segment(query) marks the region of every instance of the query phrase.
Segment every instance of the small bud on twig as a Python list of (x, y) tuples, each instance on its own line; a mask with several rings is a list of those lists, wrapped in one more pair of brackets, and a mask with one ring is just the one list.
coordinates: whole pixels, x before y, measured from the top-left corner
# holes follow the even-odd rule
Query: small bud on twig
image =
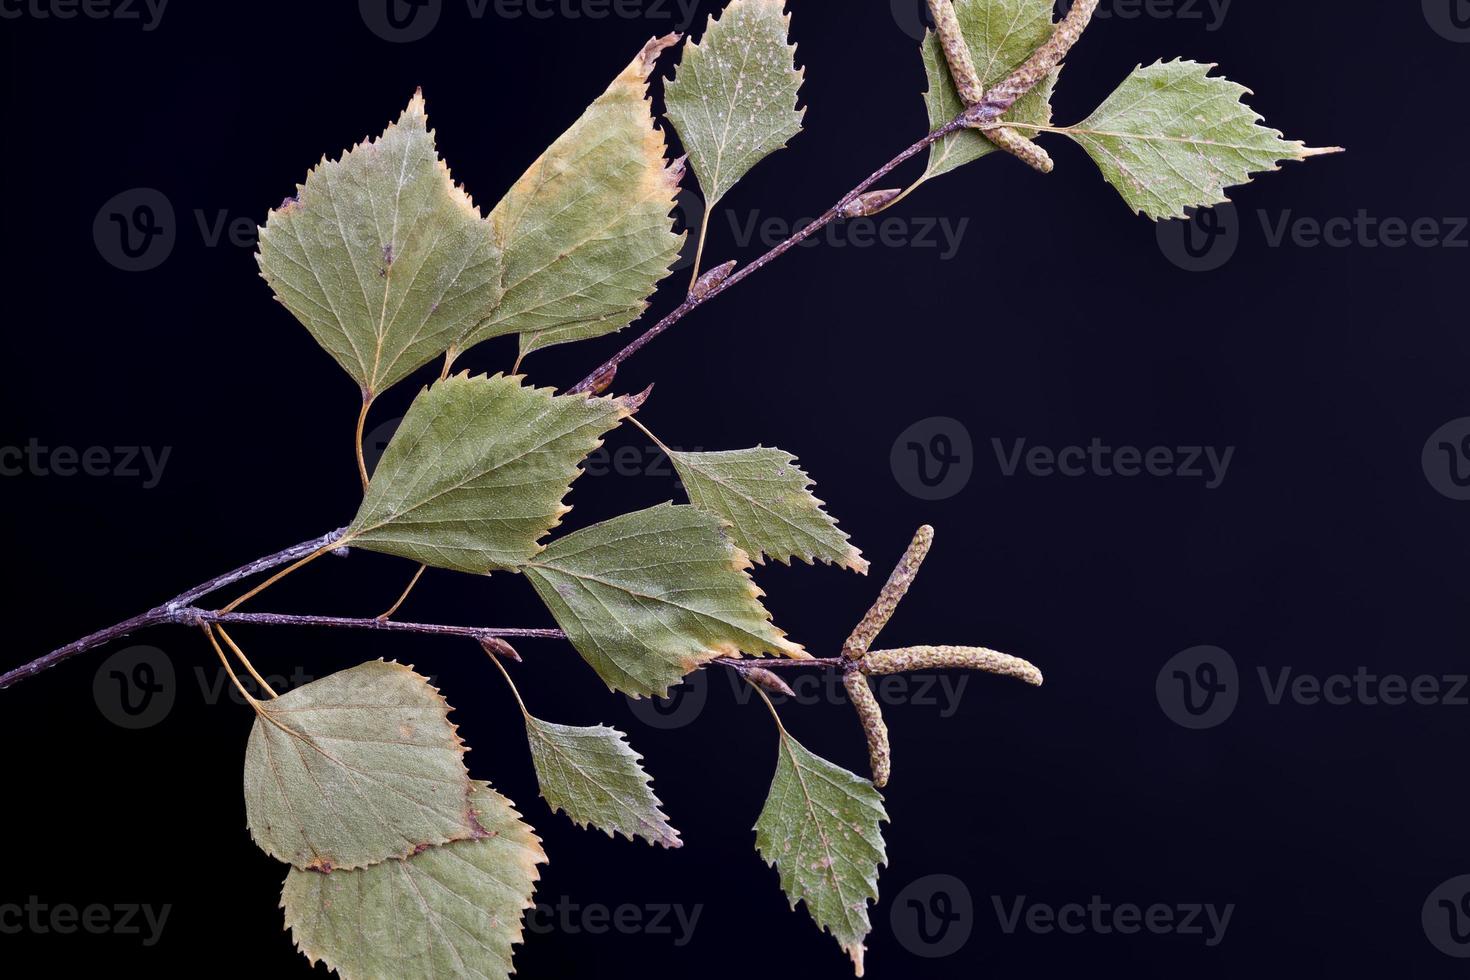
[(849, 671), (844, 674), (844, 685), (856, 710), (866, 736), (874, 787), (881, 788), (887, 785), (891, 772), (891, 756), (887, 728), (881, 714), (881, 710), (864, 674), (857, 671)]
[(899, 188), (890, 188), (876, 191), (871, 191), (860, 195), (840, 210), (839, 214), (841, 218), (846, 219), (871, 215), (882, 211), (904, 192)]
[(485, 652), (492, 656), (506, 657), (516, 662), (522, 662), (522, 658), (512, 645), (499, 637), (480, 637), (480, 643)]
[(789, 697), (795, 697), (795, 692), (782, 678), (772, 671), (765, 668), (754, 667), (750, 668), (742, 668), (741, 672), (745, 679), (768, 693), (781, 695)]
[(862, 658), (893, 613), (896, 607), (908, 590), (932, 544), (934, 531), (930, 525), (923, 525), (919, 529), (872, 606), (844, 643), (843, 653), (848, 659), (855, 660)]
[(608, 389), (615, 379), (617, 372), (617, 365), (613, 364), (604, 367), (595, 375), (588, 387), (592, 395), (600, 395)]
[(696, 300), (702, 300), (717, 286), (726, 280), (734, 270), (737, 264), (734, 259), (709, 270), (700, 276), (689, 290), (688, 298)]
[(860, 668), (865, 674), (880, 675), (911, 672), (921, 670), (951, 668), (979, 670), (1003, 676), (1013, 677), (1038, 687), (1043, 683), (1042, 673), (1036, 666), (1024, 660), (984, 648), (953, 646), (918, 646), (914, 647), (869, 652), (862, 661)]

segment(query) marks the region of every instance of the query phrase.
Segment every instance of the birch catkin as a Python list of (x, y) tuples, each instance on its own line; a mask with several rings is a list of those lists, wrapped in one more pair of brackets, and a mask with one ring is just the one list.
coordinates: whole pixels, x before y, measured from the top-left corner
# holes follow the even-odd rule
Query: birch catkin
[[(961, 98), (967, 107), (983, 101), (986, 94), (982, 80), (975, 69), (969, 47), (962, 34), (952, 0), (928, 0), (928, 6), (952, 79)], [(998, 147), (1010, 153), (1041, 172), (1050, 173), (1054, 166), (1050, 157), (1042, 148), (1029, 139), (1008, 128), (982, 129), (985, 136)]]
[(1042, 672), (1035, 666), (1024, 660), (985, 648), (940, 645), (942, 646), (921, 646), (869, 652), (861, 661), (860, 668), (865, 674), (882, 675), (934, 669), (951, 668), (980, 670), (994, 674), (1016, 678), (1039, 687), (1043, 682)]
[(924, 525), (919, 528), (911, 543), (872, 606), (844, 643), (843, 655), (852, 661), (862, 658), (909, 588), (932, 544), (934, 532), (932, 526)]
[(866, 737), (874, 786), (880, 788), (886, 787), (891, 771), (891, 755), (887, 729), (881, 714), (881, 710), (864, 674), (858, 671), (849, 671), (844, 674), (844, 685), (855, 708)]
[(1032, 54), (1022, 65), (984, 94), (983, 102), (998, 116), (1011, 108), (1018, 99), (1034, 87), (1061, 62), (1078, 40), (1089, 23), (1098, 5), (1098, 0), (1075, 0), (1066, 16), (1057, 24), (1052, 37)]

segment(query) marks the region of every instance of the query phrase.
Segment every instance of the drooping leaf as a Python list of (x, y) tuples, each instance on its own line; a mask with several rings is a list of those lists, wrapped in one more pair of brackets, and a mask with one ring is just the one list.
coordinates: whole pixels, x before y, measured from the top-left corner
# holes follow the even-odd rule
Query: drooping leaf
[(462, 760), (465, 750), (448, 718), (449, 707), (423, 676), (398, 663), (374, 661), (341, 671), (259, 704), (245, 755), (244, 791), (249, 829), (260, 848), (295, 867), (324, 870), (359, 868), (412, 853), (422, 846), (469, 838), (476, 831), (468, 800), (470, 781)]
[(851, 958), (858, 976), (863, 976), (864, 940), (871, 928), (867, 905), (878, 898), (877, 882), (878, 866), (887, 860), (880, 824), (888, 819), (881, 796), (870, 782), (811, 753), (782, 729), (777, 764), (768, 799), (755, 826), (757, 848), (763, 859), (777, 868), (783, 888), (793, 908), (802, 900), (819, 928), (829, 931)]
[(393, 859), (363, 869), (326, 874), (292, 868), (283, 887), (281, 906), (298, 948), (313, 965), (320, 961), (347, 980), (477, 977), (503, 980), (513, 973), (513, 947), (522, 941), (522, 912), (532, 907), (539, 865), (547, 862), (539, 840), (507, 799), (482, 782), (475, 782), (470, 798), (478, 828), (474, 838), (431, 847), (404, 859)]
[(1280, 132), (1262, 125), (1262, 117), (1241, 100), (1250, 90), (1222, 77), (1208, 76), (1214, 65), (1178, 60), (1137, 68), (1087, 120), (1065, 130), (1088, 153), (1131, 208), (1155, 220), (1184, 217), (1187, 208), (1212, 206), (1226, 201), (1225, 188), (1247, 182), (1254, 173), (1279, 169), (1279, 162), (1334, 152), (1339, 148), (1316, 149), (1299, 142), (1285, 140)]
[(673, 848), (683, 846), (677, 831), (671, 826), (650, 786), (650, 777), (640, 764), (641, 756), (630, 747), (623, 732), (607, 726), (574, 727), (545, 722), (528, 714), (524, 715), (532, 756), (543, 796), (552, 808), (562, 810), (577, 826), (594, 826), (612, 836), (615, 831), (631, 839), (638, 835), (651, 843)]
[(500, 296), (501, 256), (489, 226), (464, 190), (454, 184), (446, 165), (438, 157), (421, 93), (416, 93), (401, 116), (379, 138), (358, 144), (336, 161), (322, 160), (290, 199), (271, 212), (260, 234), (257, 258), (263, 276), (281, 301), (367, 393), (375, 395), (439, 355), (463, 337), (493, 309)]
[(626, 402), (615, 399), (554, 395), (551, 389), (522, 387), (519, 377), (460, 375), (440, 380), (419, 394), (383, 454), (358, 514), (342, 540), (355, 546), (396, 555), (434, 566), (478, 574), (519, 567), (541, 550), (540, 541), (571, 508), (561, 502), (579, 471), (579, 462), (601, 444), (601, 436), (632, 412)]
[(790, 17), (784, 10), (785, 0), (731, 0), (720, 18), (711, 17), (699, 43), (688, 43), (675, 77), (666, 86), (667, 114), (682, 140), (706, 199), (707, 208), (712, 208), (749, 170), (800, 132), (805, 111), (796, 106), (805, 71), (794, 67), (795, 45), (789, 43)]
[(734, 543), (760, 564), (764, 555), (785, 563), (795, 556), (811, 564), (815, 558), (864, 573), (869, 565), (822, 507), (823, 502), (811, 494), (811, 480), (796, 464), (796, 457), (776, 448), (757, 447), (745, 450), (718, 452), (668, 452), (693, 505), (729, 520)]
[[(963, 35), (970, 48), (976, 72), (987, 89), (1004, 78), (1049, 39), (1053, 29), (1053, 0), (955, 0), (956, 15)], [(922, 43), (922, 54), (929, 86), (925, 96), (931, 130), (949, 122), (967, 107), (956, 89), (937, 35), (931, 30)], [(925, 179), (937, 176), (992, 153), (997, 147), (979, 131), (965, 130), (932, 144)], [(1060, 69), (1056, 70), (1018, 101), (1004, 118), (1039, 125), (1050, 125), (1052, 94)]]
[(522, 354), (556, 344), (600, 336), (624, 328), (643, 312), (652, 293), (676, 261), (685, 236), (673, 233), (671, 216), (683, 171), (682, 163), (665, 166), (665, 137), (655, 126), (646, 86), (659, 53), (679, 40), (676, 34), (650, 41), (635, 60), (587, 110), (518, 180), (489, 216), (497, 243), (504, 253), (503, 298), (494, 313), (468, 339), (466, 347), (483, 337), (518, 332)]
[(732, 544), (720, 519), (690, 506), (664, 504), (602, 522), (555, 541), (523, 570), (575, 647), (611, 688), (637, 697), (666, 695), (668, 688), (701, 664), (717, 657), (768, 653), (796, 657), (807, 655), (772, 625), (760, 599), (762, 593), (747, 576), (748, 556)]

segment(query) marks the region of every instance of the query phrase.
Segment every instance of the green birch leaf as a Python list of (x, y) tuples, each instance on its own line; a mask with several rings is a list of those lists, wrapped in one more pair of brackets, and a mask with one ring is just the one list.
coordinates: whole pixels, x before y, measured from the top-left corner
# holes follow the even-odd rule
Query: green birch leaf
[(649, 775), (640, 765), (641, 757), (627, 744), (625, 733), (607, 726), (574, 727), (545, 722), (528, 714), (524, 714), (529, 743), (542, 794), (553, 810), (562, 810), (577, 826), (599, 828), (611, 837), (615, 831), (631, 839), (638, 835), (651, 843), (674, 849), (683, 845), (678, 833), (670, 824), (651, 788)]
[(1340, 148), (1316, 149), (1284, 138), (1280, 132), (1262, 125), (1262, 117), (1242, 101), (1249, 89), (1221, 77), (1208, 76), (1214, 65), (1178, 60), (1137, 68), (1088, 119), (1064, 131), (1088, 153), (1131, 208), (1155, 220), (1186, 217), (1186, 208), (1210, 206), (1226, 202), (1225, 188), (1248, 182), (1253, 173), (1278, 170), (1280, 162), (1335, 152)]
[(411, 854), (421, 847), (472, 837), (476, 829), (468, 801), (471, 783), (461, 758), (466, 750), (448, 719), (449, 707), (425, 678), (397, 662), (372, 661), (338, 672), (256, 705), (257, 715), (247, 747), (243, 784), (248, 824), (257, 845), (277, 859), (314, 872), (359, 868)]
[(336, 161), (322, 160), (290, 199), (271, 212), (259, 237), (258, 265), (280, 302), (291, 311), (369, 396), (374, 396), (433, 359), (471, 331), (495, 305), (500, 296), (501, 256), (488, 224), (438, 156), (421, 93), (416, 93), (404, 112), (379, 138), (358, 144)]
[(766, 653), (795, 657), (808, 656), (773, 625), (746, 570), (751, 566), (745, 553), (732, 544), (720, 519), (690, 506), (664, 504), (609, 520), (556, 540), (523, 571), (575, 647), (611, 688), (637, 697), (662, 696), (685, 675), (715, 657)]
[(831, 933), (852, 960), (857, 976), (863, 976), (864, 940), (871, 929), (867, 905), (878, 898), (877, 882), (878, 866), (887, 860), (880, 824), (888, 819), (880, 794), (870, 782), (811, 753), (781, 728), (776, 771), (768, 798), (755, 827), (757, 849), (764, 860), (777, 868), (782, 886), (793, 909), (801, 900), (819, 927)]
[(483, 782), (475, 782), (470, 799), (478, 828), (474, 838), (431, 847), (404, 859), (390, 860), (364, 869), (326, 874), (292, 868), (283, 886), (281, 906), (297, 947), (313, 965), (321, 962), (347, 980), (477, 977), (504, 980), (513, 974), (513, 947), (523, 940), (522, 912), (532, 907), (539, 866), (547, 861), (538, 838), (506, 799)]
[[(954, 0), (960, 30), (970, 48), (976, 72), (987, 89), (1003, 79), (1050, 38), (1053, 28), (1053, 0)], [(966, 107), (954, 84), (937, 35), (931, 30), (923, 42), (921, 51), (928, 81), (925, 99), (932, 131), (954, 119)], [(925, 179), (935, 177), (985, 156), (998, 148), (979, 131), (965, 130), (932, 144)], [(1051, 124), (1051, 97), (1060, 69), (1056, 70), (1018, 101), (1004, 118), (1037, 125)]]
[(436, 382), (417, 396), (378, 465), (357, 516), (342, 539), (344, 544), (395, 555), (433, 566), (475, 574), (518, 568), (543, 549), (540, 541), (571, 508), (562, 502), (580, 471), (578, 463), (601, 444), (601, 436), (632, 412), (627, 403), (616, 399), (555, 395), (551, 389), (522, 387), (520, 376), (474, 376), (462, 373)]
[(675, 77), (666, 86), (667, 115), (680, 136), (706, 198), (707, 209), (712, 208), (749, 170), (800, 132), (805, 110), (796, 108), (805, 70), (794, 68), (795, 45), (788, 42), (791, 16), (783, 11), (785, 0), (731, 0), (720, 19), (710, 17), (700, 43), (688, 43)]
[(660, 52), (678, 41), (677, 34), (650, 41), (635, 60), (551, 147), (530, 167), (492, 211), (489, 221), (504, 258), (502, 285), (504, 295), (497, 310), (464, 342), (467, 348), (485, 337), (519, 332), (521, 354), (552, 345), (600, 336), (625, 328), (647, 308), (649, 296), (675, 263), (685, 236), (673, 233), (671, 216), (683, 171), (682, 162), (665, 166), (665, 137), (656, 127), (647, 92), (648, 80)]
[(793, 556), (811, 564), (815, 558), (866, 574), (868, 564), (811, 492), (812, 481), (797, 465), (796, 457), (776, 448), (757, 447), (752, 449), (720, 452), (680, 452), (667, 449), (693, 505), (730, 521), (732, 540), (758, 564), (764, 555), (787, 564)]

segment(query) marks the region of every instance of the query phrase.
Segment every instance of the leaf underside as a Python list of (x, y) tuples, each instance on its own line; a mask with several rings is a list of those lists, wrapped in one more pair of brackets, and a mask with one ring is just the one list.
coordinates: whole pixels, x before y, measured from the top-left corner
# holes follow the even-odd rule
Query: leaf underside
[(673, 233), (671, 216), (682, 175), (682, 164), (665, 166), (666, 139), (656, 126), (646, 88), (658, 54), (679, 40), (676, 34), (650, 41), (632, 63), (560, 138), (530, 167), (492, 211), (489, 221), (504, 257), (501, 302), (493, 314), (468, 338), (467, 347), (483, 336), (517, 332), (522, 354), (552, 345), (600, 336), (625, 328), (646, 309), (648, 298), (676, 261), (685, 236)]
[(887, 861), (880, 824), (888, 819), (881, 796), (872, 783), (813, 754), (782, 730), (777, 765), (768, 799), (755, 826), (756, 846), (763, 859), (777, 868), (782, 886), (793, 908), (801, 900), (819, 927), (831, 933), (852, 960), (857, 976), (863, 976), (865, 939), (871, 928), (867, 906), (878, 899), (877, 878), (879, 865)]
[(461, 758), (465, 750), (448, 718), (449, 707), (424, 677), (395, 662), (373, 661), (327, 676), (257, 705), (257, 716), (248, 741), (244, 773), (244, 790), (249, 828), (258, 845), (269, 854), (296, 867), (322, 870), (359, 868), (412, 853), (418, 847), (471, 837), (476, 830), (468, 802), (470, 780)]
[(807, 655), (772, 625), (760, 599), (762, 593), (747, 576), (748, 557), (731, 543), (721, 520), (691, 506), (663, 504), (586, 528), (555, 541), (523, 571), (573, 644), (610, 688), (638, 697), (663, 695), (686, 674), (715, 657), (748, 654)]
[(791, 16), (784, 11), (784, 0), (732, 0), (720, 18), (711, 17), (701, 40), (686, 47), (675, 78), (666, 85), (667, 114), (681, 138), (705, 196), (707, 207), (713, 207), (750, 169), (801, 132), (804, 110), (796, 108), (805, 71), (794, 67), (795, 45), (788, 42)]
[(540, 541), (571, 508), (562, 502), (580, 471), (578, 463), (601, 444), (601, 436), (631, 413), (626, 403), (614, 399), (554, 395), (551, 389), (522, 387), (520, 376), (473, 376), (464, 373), (440, 380), (419, 394), (383, 454), (359, 512), (343, 538), (354, 546), (391, 554), (438, 567), (477, 574), (519, 567), (542, 550)]
[(421, 94), (416, 94), (402, 114), (379, 138), (358, 144), (336, 161), (322, 160), (290, 198), (270, 213), (259, 237), (258, 265), (277, 297), (370, 396), (379, 393), (461, 341), (500, 299), (501, 256), (489, 226), (437, 154)]
[(1247, 182), (1253, 173), (1278, 170), (1280, 162), (1336, 151), (1310, 148), (1262, 124), (1262, 117), (1242, 101), (1250, 90), (1225, 78), (1208, 76), (1214, 65), (1178, 60), (1137, 68), (1089, 118), (1065, 131), (1095, 160), (1103, 174), (1134, 210), (1156, 220), (1186, 217), (1186, 208), (1211, 206), (1228, 201), (1225, 188)]
[(730, 521), (733, 541), (759, 564), (763, 555), (784, 563), (795, 557), (810, 563), (818, 559), (866, 574), (868, 564), (811, 491), (811, 479), (798, 467), (796, 457), (777, 448), (758, 447), (744, 450), (717, 452), (668, 452), (693, 505)]
[[(974, 66), (986, 89), (1003, 79), (1049, 39), (1053, 29), (1053, 3), (1049, 0), (954, 0), (960, 29), (970, 49)], [(931, 131), (949, 122), (967, 108), (955, 85), (937, 35), (931, 30), (923, 41), (921, 51), (929, 85), (925, 96)], [(925, 179), (937, 176), (992, 153), (998, 148), (980, 132), (967, 129), (932, 144)], [(1014, 104), (1005, 119), (1039, 125), (1051, 124), (1051, 96), (1061, 69), (1057, 69)]]
[(638, 835), (653, 844), (674, 848), (682, 846), (678, 833), (669, 823), (650, 785), (650, 777), (640, 764), (641, 758), (627, 743), (625, 733), (607, 726), (573, 727), (546, 722), (526, 714), (525, 719), (532, 757), (543, 796), (552, 808), (562, 810), (577, 826), (599, 828), (611, 836), (616, 832), (631, 839)]
[(483, 782), (475, 782), (470, 799), (479, 829), (475, 838), (435, 846), (404, 859), (392, 859), (364, 869), (326, 874), (295, 869), (289, 872), (282, 891), (281, 907), (298, 948), (312, 964), (322, 962), (348, 980), (412, 980), (453, 976), (504, 979), (513, 974), (513, 947), (522, 941), (522, 912), (532, 907), (539, 865), (547, 862), (539, 840), (506, 799)]

